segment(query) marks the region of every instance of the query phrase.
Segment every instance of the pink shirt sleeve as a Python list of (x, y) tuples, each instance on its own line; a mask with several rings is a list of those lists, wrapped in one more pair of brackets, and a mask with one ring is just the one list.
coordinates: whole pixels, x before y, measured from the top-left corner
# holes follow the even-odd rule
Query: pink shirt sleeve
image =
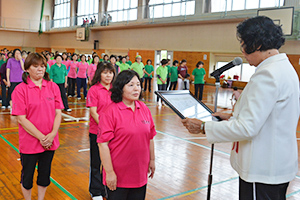
[(58, 85), (55, 84), (51, 82), (53, 86), (53, 88), (55, 99), (55, 109), (64, 109), (64, 106), (62, 102), (60, 91)]
[(108, 142), (114, 138), (114, 129), (115, 125), (114, 121), (111, 117), (111, 115), (109, 116), (105, 113), (103, 113), (99, 118), (98, 132), (97, 137), (97, 143), (103, 143)]
[(27, 111), (27, 106), (26, 108), (27, 103), (26, 100), (26, 96), (25, 92), (21, 86), (22, 85), (20, 85), (16, 87), (12, 94), (12, 115), (26, 115)]
[(147, 106), (145, 104), (145, 108), (146, 108), (148, 112), (148, 116), (150, 120), (150, 138), (148, 139), (152, 140), (157, 133), (155, 127), (155, 126), (151, 112)]
[(98, 98), (97, 97), (97, 93), (95, 89), (94, 90), (95, 86), (95, 85), (91, 87), (88, 92), (87, 95), (86, 107), (97, 107)]
[(91, 71), (92, 65), (93, 64), (89, 65), (88, 70), (88, 77), (91, 77)]

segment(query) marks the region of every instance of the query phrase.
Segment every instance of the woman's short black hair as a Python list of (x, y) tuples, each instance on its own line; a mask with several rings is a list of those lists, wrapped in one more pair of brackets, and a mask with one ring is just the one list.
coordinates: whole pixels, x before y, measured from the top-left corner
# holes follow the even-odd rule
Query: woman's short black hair
[(152, 60), (150, 59), (149, 58), (146, 62), (147, 65), (150, 60), (151, 64), (152, 64)]
[(166, 65), (168, 62), (168, 60), (166, 59), (162, 59), (161, 61), (161, 65)]
[(174, 60), (173, 63), (174, 66), (180, 62), (178, 60)]
[(204, 63), (202, 61), (199, 61), (199, 63), (198, 61), (196, 65), (197, 69), (200, 65), (204, 65)]
[(63, 59), (62, 55), (58, 54), (57, 53), (54, 57), (55, 61), (57, 57), (61, 57), (62, 61)]
[[(123, 89), (125, 85), (129, 83), (132, 79), (132, 78), (136, 76), (138, 79), (141, 84), (141, 81), (138, 74), (138, 73), (132, 70), (125, 70), (121, 72), (120, 72), (113, 83), (113, 86), (111, 90), (111, 100), (116, 103), (121, 102), (123, 97)], [(142, 98), (142, 89), (139, 96), (140, 101)]]
[(17, 48), (15, 49), (14, 49), (12, 53), (12, 56), (14, 59), (16, 51), (19, 51), (21, 54), (21, 50)]
[(265, 16), (259, 16), (250, 18), (240, 23), (237, 27), (237, 36), (241, 43), (244, 50), (248, 55), (256, 51), (264, 51), (272, 49), (278, 49), (284, 44), (285, 40), (281, 27), (278, 25), (274, 24), (273, 20)]
[(111, 55), (110, 58), (110, 59), (115, 58), (116, 60), (116, 56), (115, 55)]
[(187, 60), (186, 59), (182, 59), (180, 63), (181, 64), (185, 62), (186, 64)]

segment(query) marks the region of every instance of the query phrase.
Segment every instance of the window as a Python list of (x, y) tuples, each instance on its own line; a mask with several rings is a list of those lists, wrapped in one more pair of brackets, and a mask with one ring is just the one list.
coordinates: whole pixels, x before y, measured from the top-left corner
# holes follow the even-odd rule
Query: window
[(54, 22), (53, 26), (57, 28), (60, 27), (66, 27), (70, 26), (70, 0), (55, 0), (54, 5), (54, 19), (53, 17)]
[(110, 14), (112, 23), (113, 22), (124, 21), (128, 21), (137, 20), (137, 10), (138, 0), (108, 0), (108, 7), (107, 11), (109, 15)]
[[(228, 70), (223, 73), (225, 79), (229, 79), (229, 76), (232, 80), (234, 77), (234, 76), (238, 76), (238, 80), (240, 81), (249, 82), (249, 81), (251, 77), (255, 72), (255, 69), (257, 69), (253, 66), (251, 66), (247, 63), (243, 63), (242, 65), (238, 66), (236, 66)], [(229, 63), (227, 62), (217, 62), (216, 69), (218, 69), (222, 67), (227, 64)]]
[(97, 21), (99, 22), (98, 16), (99, 8), (99, 0), (78, 0), (78, 5), (77, 20), (77, 24), (79, 25), (83, 23), (83, 19), (81, 18), (88, 18), (89, 22), (90, 24), (91, 22), (91, 17), (94, 21), (94, 15), (96, 18), (96, 23)]
[(275, 7), (283, 6), (284, 4), (284, 0), (211, 0), (211, 12), (218, 12), (233, 11), (237, 10), (254, 9), (260, 8)]
[(150, 14), (150, 18), (159, 18), (177, 16), (194, 15), (195, 11), (195, 0), (150, 0), (149, 5)]

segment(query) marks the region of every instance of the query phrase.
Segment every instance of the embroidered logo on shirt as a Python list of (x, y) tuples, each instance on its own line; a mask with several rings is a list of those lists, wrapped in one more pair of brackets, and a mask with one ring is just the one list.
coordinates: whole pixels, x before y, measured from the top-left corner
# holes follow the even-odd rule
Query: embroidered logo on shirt
[(50, 101), (54, 100), (54, 97), (46, 97), (47, 100)]
[(144, 124), (150, 124), (150, 121), (144, 120), (140, 121)]

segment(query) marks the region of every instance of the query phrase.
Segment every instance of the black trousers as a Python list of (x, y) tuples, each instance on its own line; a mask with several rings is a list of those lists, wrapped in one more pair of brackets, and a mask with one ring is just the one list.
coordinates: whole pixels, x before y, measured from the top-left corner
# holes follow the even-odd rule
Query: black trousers
[(7, 107), (9, 105), (8, 98), (6, 90), (6, 86), (3, 82), (3, 84), (1, 84), (2, 94), (2, 106), (6, 106)]
[[(171, 82), (169, 89), (170, 90), (175, 90), (177, 85), (177, 81), (173, 82)], [(173, 87), (173, 88), (172, 89), (172, 87)]]
[[(289, 182), (281, 184), (271, 185), (272, 184), (254, 183), (250, 183), (245, 181), (240, 178), (239, 179), (239, 200), (252, 200), (256, 199), (257, 200), (286, 200), (286, 194), (289, 183)], [(256, 197), (254, 199), (254, 193)]]
[(166, 87), (167, 88), (166, 91), (169, 87), (170, 81), (170, 77), (167, 78)]
[(51, 164), (53, 159), (54, 153), (54, 151), (44, 151), (44, 152), (36, 154), (20, 154), (22, 167), (21, 177), (21, 181), (20, 182), (23, 186), (24, 188), (28, 190), (32, 188), (33, 184), (33, 178), (35, 170), (36, 164), (37, 162), (38, 164), (38, 168), (37, 185), (41, 186), (46, 187), (50, 184)]
[[(195, 86), (195, 94), (196, 98), (198, 98), (201, 102), (202, 100), (204, 86), (204, 84), (197, 84), (193, 85)], [(199, 96), (198, 94), (199, 91)]]
[(72, 78), (68, 77), (68, 95), (74, 96), (75, 94), (75, 88), (76, 82), (76, 78)]
[(90, 143), (90, 167), (89, 186), (89, 191), (92, 197), (99, 196), (107, 197), (105, 187), (103, 184), (103, 178), (102, 173), (100, 173), (101, 160), (100, 157), (99, 148), (97, 142), (97, 135), (95, 134), (89, 133)]
[(152, 78), (148, 77), (143, 78), (145, 79), (145, 83), (144, 90), (145, 91), (147, 90), (147, 86), (148, 84), (148, 91), (151, 92), (151, 84)]
[(112, 191), (107, 188), (108, 192), (108, 200), (144, 200), (146, 195), (146, 191), (147, 185), (145, 185), (139, 188), (118, 188), (114, 191)]
[(69, 109), (68, 102), (66, 94), (65, 85), (65, 83), (61, 83), (63, 84), (56, 84), (58, 85), (60, 90), (61, 96), (63, 102), (64, 108), (65, 110)]
[(17, 85), (21, 83), (22, 82), (11, 82), (11, 85), (8, 89), (8, 95), (7, 99), (8, 105), (11, 100), (11, 95)]
[(81, 88), (82, 87), (83, 87), (84, 99), (87, 95), (87, 79), (85, 78), (77, 78), (76, 83), (77, 81), (77, 97), (80, 98), (81, 98), (80, 92)]
[(140, 78), (141, 81), (140, 86), (141, 84), (141, 89), (143, 89), (143, 86), (144, 78)]
[[(165, 84), (158, 84), (158, 90), (167, 90), (167, 85)], [(157, 103), (159, 101), (159, 97), (157, 95)]]

